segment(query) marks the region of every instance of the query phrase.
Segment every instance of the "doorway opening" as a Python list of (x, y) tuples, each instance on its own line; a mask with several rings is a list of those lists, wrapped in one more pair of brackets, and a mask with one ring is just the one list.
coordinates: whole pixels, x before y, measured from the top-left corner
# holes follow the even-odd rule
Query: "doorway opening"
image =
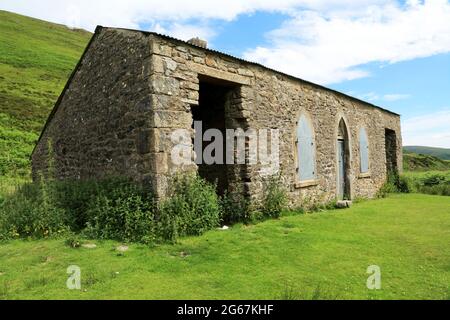
[(349, 180), (350, 166), (350, 150), (348, 132), (347, 127), (343, 119), (341, 119), (338, 130), (337, 145), (338, 164), (337, 177), (337, 195), (339, 200), (351, 200), (350, 179)]
[[(211, 138), (211, 141), (205, 141), (197, 142), (200, 147), (196, 151), (198, 160), (197, 164), (200, 177), (217, 186), (217, 194), (222, 195), (229, 189), (231, 168), (233, 165), (226, 165), (226, 153), (227, 149), (226, 140), (226, 129), (235, 129), (234, 121), (231, 117), (232, 111), (235, 107), (233, 98), (236, 92), (240, 87), (235, 84), (204, 76), (199, 76), (200, 81), (199, 86), (199, 106), (191, 106), (194, 123), (193, 128), (197, 122), (196, 130), (198, 130), (198, 124), (201, 124), (201, 137), (204, 137), (206, 131), (213, 129), (220, 131), (223, 138), (216, 141), (215, 137)], [(214, 158), (220, 160), (211, 164), (205, 161), (204, 155), (209, 153), (210, 150), (214, 150), (210, 153)], [(216, 154), (219, 149), (212, 149), (211, 145), (215, 143), (221, 144), (221, 154)], [(198, 131), (195, 137), (199, 137)], [(208, 148), (208, 152), (204, 152), (206, 148)], [(197, 154), (201, 152), (201, 155)]]
[(397, 150), (397, 139), (396, 132), (393, 130), (389, 129), (385, 129), (385, 138), (386, 160), (386, 166), (388, 177), (397, 177), (399, 173), (398, 167)]

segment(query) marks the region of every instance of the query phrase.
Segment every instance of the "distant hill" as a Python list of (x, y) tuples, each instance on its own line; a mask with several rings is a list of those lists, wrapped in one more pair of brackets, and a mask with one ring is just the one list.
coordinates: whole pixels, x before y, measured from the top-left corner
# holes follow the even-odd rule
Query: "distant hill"
[(405, 147), (404, 148), (404, 153), (414, 153), (418, 154), (429, 155), (439, 158), (443, 160), (450, 160), (450, 149), (440, 148), (429, 147), (419, 146), (407, 146)]
[(92, 34), (83, 30), (72, 30), (64, 26), (46, 22), (0, 10), (0, 176), (8, 176), (27, 175), (30, 167), (29, 157), (46, 119), (89, 40)]
[(450, 170), (450, 160), (443, 160), (439, 158), (433, 156), (420, 154), (410, 153), (404, 153), (403, 158), (403, 166), (405, 171), (426, 171), (437, 170), (441, 171), (446, 170)]

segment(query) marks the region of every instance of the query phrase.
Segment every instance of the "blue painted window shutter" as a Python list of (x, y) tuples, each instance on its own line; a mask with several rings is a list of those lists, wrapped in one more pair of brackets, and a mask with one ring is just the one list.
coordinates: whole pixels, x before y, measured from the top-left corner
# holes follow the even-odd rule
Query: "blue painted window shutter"
[(360, 157), (361, 167), (361, 173), (365, 173), (369, 172), (369, 149), (367, 133), (365, 129), (361, 127), (359, 135)]
[(315, 179), (316, 175), (315, 168), (315, 144), (312, 129), (310, 124), (306, 117), (302, 115), (299, 120), (297, 129), (297, 133), (298, 173), (298, 177), (300, 181), (304, 181), (311, 180)]

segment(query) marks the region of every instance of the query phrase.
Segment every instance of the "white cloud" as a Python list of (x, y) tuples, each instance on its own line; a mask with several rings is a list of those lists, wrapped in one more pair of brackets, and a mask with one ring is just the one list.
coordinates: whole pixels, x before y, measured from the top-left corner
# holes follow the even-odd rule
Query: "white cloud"
[(373, 92), (367, 92), (369, 93), (361, 94), (354, 94), (357, 98), (362, 100), (369, 101), (371, 102), (376, 101), (380, 99), (379, 95)]
[(387, 94), (383, 96), (383, 100), (390, 102), (391, 102), (408, 99), (412, 96), (408, 94)]
[(372, 103), (389, 102), (393, 102), (401, 100), (409, 99), (412, 97), (410, 94), (396, 93), (384, 94), (379, 94), (373, 91), (365, 93), (361, 93), (356, 91), (347, 91), (346, 94), (350, 96), (353, 96), (361, 100), (367, 101)]
[(286, 22), (278, 29), (268, 34), (272, 46), (249, 49), (244, 57), (303, 78), (324, 84), (344, 81), (368, 76), (368, 71), (360, 66), (372, 62), (384, 62), (391, 63), (429, 56), (450, 51), (450, 3), (446, 0), (427, 0), (423, 1), (410, 1), (402, 7), (395, 1), (370, 5), (365, 8), (338, 9), (326, 12), (310, 10), (297, 11), (290, 20)]
[[(218, 32), (215, 28), (217, 20), (230, 21), (244, 14), (249, 14), (259, 11), (284, 13), (289, 16), (279, 29), (271, 31), (267, 36), (271, 45), (247, 49), (243, 58), (260, 62), (273, 68), (309, 80), (323, 84), (327, 84), (370, 76), (369, 72), (361, 65), (372, 62), (394, 63), (400, 61), (433, 55), (450, 51), (450, 4), (448, 0), (408, 0), (404, 5), (395, 0), (317, 0), (177, 0), (53, 0), (0, 0), (0, 8), (50, 21), (92, 30), (99, 25), (138, 29), (143, 27), (184, 39), (199, 36), (211, 41)], [(397, 97), (385, 97), (387, 102)]]
[(376, 101), (380, 101), (391, 102), (407, 99), (408, 99), (412, 96), (408, 94), (402, 94), (398, 93), (390, 94), (380, 95), (374, 92), (370, 92), (361, 94), (351, 91), (353, 92), (346, 93), (348, 94), (356, 97), (359, 99), (372, 102)]
[(228, 21), (235, 19), (239, 15), (261, 11), (291, 13), (298, 8), (304, 8), (321, 10), (351, 6), (361, 7), (370, 3), (379, 3), (387, 0), (362, 0), (357, 2), (350, 0), (225, 0), (193, 0), (189, 1), (183, 0), (94, 0), (41, 0), (37, 1), (27, 0), (0, 0), (0, 8), (53, 22), (84, 28), (93, 31), (96, 25), (112, 26), (128, 28), (137, 28), (144, 23), (150, 24), (165, 21), (184, 23), (191, 19), (216, 19)]
[(403, 145), (418, 145), (450, 148), (450, 109), (444, 109), (444, 110), (421, 116), (413, 117), (402, 121), (403, 141)]

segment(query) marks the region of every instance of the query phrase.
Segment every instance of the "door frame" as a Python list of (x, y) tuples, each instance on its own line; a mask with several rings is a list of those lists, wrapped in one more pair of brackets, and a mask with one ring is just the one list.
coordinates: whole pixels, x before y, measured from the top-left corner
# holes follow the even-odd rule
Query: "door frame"
[(337, 173), (337, 181), (338, 179), (337, 188), (337, 196), (339, 200), (345, 200), (346, 196), (347, 182), (346, 155), (345, 156), (346, 151), (345, 150), (346, 148), (344, 139), (338, 139), (337, 142), (337, 147), (338, 159), (337, 166), (338, 164)]
[[(336, 158), (335, 162), (336, 168), (335, 172), (336, 174), (336, 199), (340, 200), (353, 200), (353, 192), (351, 175), (352, 169), (352, 147), (351, 137), (349, 127), (349, 123), (346, 118), (343, 114), (339, 114), (336, 119), (335, 134), (334, 145)], [(339, 140), (344, 141), (345, 157), (345, 175), (344, 179), (345, 185), (344, 195), (341, 199), (339, 190), (340, 186), (339, 175), (340, 177), (339, 168)], [(344, 136), (340, 136), (340, 126), (342, 120), (345, 126)]]

